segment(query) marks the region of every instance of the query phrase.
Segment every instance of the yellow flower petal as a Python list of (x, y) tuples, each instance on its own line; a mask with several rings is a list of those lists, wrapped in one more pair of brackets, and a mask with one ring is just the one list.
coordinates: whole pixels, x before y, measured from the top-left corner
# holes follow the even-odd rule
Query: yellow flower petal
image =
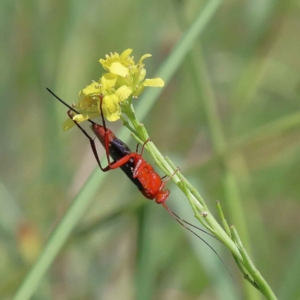
[(89, 115), (87, 114), (78, 114), (74, 116), (73, 119), (75, 121), (78, 123), (84, 122), (85, 121), (89, 119)]
[(86, 95), (82, 94), (82, 95), (79, 99), (78, 104), (73, 107), (81, 113), (83, 111), (87, 113), (92, 112), (97, 112), (98, 110), (98, 104), (100, 97), (100, 95), (98, 94), (90, 95)]
[(73, 120), (69, 118), (64, 122), (62, 126), (64, 131), (65, 131), (75, 126), (76, 126), (75, 121), (78, 123), (80, 123), (86, 121), (86, 120), (98, 117), (100, 114), (99, 110), (98, 112), (93, 113), (89, 113), (77, 114), (73, 116)]
[(118, 98), (115, 94), (110, 94), (112, 95), (108, 95), (103, 98), (102, 107), (103, 112), (105, 117), (110, 121), (115, 121), (119, 119), (120, 117), (121, 111), (119, 103)]
[(154, 78), (152, 79), (146, 79), (143, 83), (144, 86), (159, 87), (163, 87), (164, 85), (164, 81), (160, 78)]
[(140, 58), (139, 63), (140, 64), (142, 64), (143, 60), (147, 58), (153, 56), (150, 54), (145, 54)]
[(129, 74), (128, 68), (124, 67), (121, 63), (117, 62), (113, 62), (109, 68), (109, 71), (114, 74), (124, 77)]
[[(112, 71), (110, 69), (114, 63), (118, 63), (122, 65), (123, 67), (127, 67), (130, 65), (134, 65), (133, 57), (128, 56), (131, 54), (132, 50), (133, 49), (127, 49), (121, 53), (121, 55), (115, 52), (114, 54), (106, 55), (106, 59), (100, 59), (99, 61), (102, 65), (104, 69), (118, 75), (120, 74)], [(119, 75), (121, 76), (125, 76), (126, 74), (124, 75)]]
[(109, 71), (109, 67), (106, 63), (106, 60), (102, 59), (99, 60), (99, 61), (105, 70)]
[(83, 94), (86, 95), (96, 94), (101, 92), (99, 84), (95, 82), (93, 82), (93, 83), (85, 87), (82, 91)]
[(69, 117), (62, 125), (63, 130), (66, 131), (71, 128), (75, 126), (76, 125)]
[(135, 90), (133, 93), (134, 96), (138, 96), (144, 91), (145, 87), (143, 84), (140, 84)]
[(102, 76), (100, 80), (102, 85), (105, 90), (111, 90), (111, 89), (115, 84), (117, 80), (117, 75), (111, 73), (107, 73)]
[(138, 81), (140, 84), (144, 79), (146, 75), (146, 69), (144, 68), (140, 71)]
[(119, 98), (119, 102), (121, 102), (127, 99), (128, 99), (128, 98), (132, 93), (132, 89), (129, 87), (125, 85), (124, 85), (119, 88), (118, 89), (115, 94)]
[(117, 112), (113, 113), (107, 116), (107, 120), (111, 122), (118, 121), (116, 120), (120, 119), (120, 116), (121, 112)]
[(120, 57), (121, 59), (125, 59), (130, 55), (133, 50), (131, 49), (127, 49), (121, 53)]

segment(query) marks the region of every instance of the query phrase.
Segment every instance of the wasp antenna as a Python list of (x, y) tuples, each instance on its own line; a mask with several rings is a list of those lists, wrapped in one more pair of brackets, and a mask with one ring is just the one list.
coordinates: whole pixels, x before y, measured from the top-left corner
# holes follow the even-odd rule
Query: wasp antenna
[(197, 237), (203, 242), (214, 252), (225, 268), (234, 282), (236, 285), (236, 283), (232, 274), (227, 266), (215, 249), (206, 241), (196, 233), (186, 226), (176, 218), (175, 220), (182, 226), (193, 234)]
[(68, 104), (63, 100), (59, 97), (52, 91), (48, 88), (46, 88), (48, 92), (49, 92), (59, 101), (71, 110), (76, 113), (79, 114), (79, 112), (71, 106)]
[(221, 242), (217, 237), (210, 233), (192, 224), (185, 220), (180, 217), (165, 204), (163, 204), (163, 206), (169, 213), (173, 218), (177, 219), (182, 222), (189, 225), (190, 226), (208, 235)]
[[(59, 101), (71, 110), (77, 114), (79, 114), (79, 112), (78, 111), (68, 104), (63, 100), (59, 97), (52, 91), (48, 88), (46, 88), (48, 92), (49, 92)], [(96, 123), (89, 119), (86, 121), (88, 121), (93, 124), (97, 124)]]
[(197, 227), (182, 219), (171, 210), (167, 205), (163, 203), (163, 206), (168, 212), (180, 225), (193, 234), (203, 242), (214, 252), (225, 268), (234, 282), (236, 285), (236, 283), (232, 274), (227, 266), (215, 249), (206, 241), (200, 236), (192, 230), (185, 225), (184, 223), (188, 224), (211, 236), (218, 240), (216, 237), (209, 233)]

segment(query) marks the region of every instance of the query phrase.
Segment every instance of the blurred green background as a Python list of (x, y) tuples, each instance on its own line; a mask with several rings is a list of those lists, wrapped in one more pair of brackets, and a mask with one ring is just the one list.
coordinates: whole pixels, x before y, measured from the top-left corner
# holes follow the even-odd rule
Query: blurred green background
[[(300, 242), (299, 237), (300, 110), (299, 103), (300, 81), (300, 1), (232, 0), (223, 2), (186, 59), (143, 122), (157, 147), (174, 161), (199, 190), (214, 213), (216, 199), (220, 200), (229, 223), (236, 226), (254, 262), (280, 299), (299, 299)], [(186, 1), (4, 1), (0, 5), (1, 33), (1, 70), (0, 91), (1, 131), (0, 162), (0, 299), (10, 299), (43, 248), (45, 242), (96, 165), (87, 140), (77, 129), (62, 132), (61, 125), (66, 118), (66, 109), (45, 90), (47, 86), (69, 103), (76, 102), (79, 90), (100, 77), (104, 70), (97, 61), (110, 52), (120, 52), (131, 47), (136, 59), (148, 52), (154, 56), (146, 60), (147, 75), (150, 79), (177, 42), (200, 12), (206, 2), (194, 0)], [(207, 246), (182, 228), (159, 206), (145, 199), (119, 169), (105, 174), (105, 183), (99, 186), (98, 194), (47, 273), (33, 299), (261, 299), (260, 294), (244, 281), (227, 249), (210, 239), (206, 238), (217, 250), (232, 274), (236, 284), (218, 259)], [(168, 205), (184, 218), (196, 223), (187, 201), (171, 182)], [(121, 121), (108, 126), (117, 133)], [(135, 141), (131, 138), (130, 147), (135, 148)], [(100, 156), (105, 152), (98, 146)]]

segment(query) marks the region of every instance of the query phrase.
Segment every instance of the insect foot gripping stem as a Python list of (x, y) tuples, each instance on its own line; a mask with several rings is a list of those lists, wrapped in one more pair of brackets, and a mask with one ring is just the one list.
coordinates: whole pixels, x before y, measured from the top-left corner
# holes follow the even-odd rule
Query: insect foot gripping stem
[(179, 171), (179, 167), (177, 167), (177, 168), (171, 176), (166, 179), (166, 180), (162, 182), (159, 188), (159, 190), (156, 195), (155, 200), (157, 204), (164, 204), (168, 198), (170, 194), (170, 192), (167, 188), (167, 190), (164, 190), (164, 189), (166, 185), (173, 176)]

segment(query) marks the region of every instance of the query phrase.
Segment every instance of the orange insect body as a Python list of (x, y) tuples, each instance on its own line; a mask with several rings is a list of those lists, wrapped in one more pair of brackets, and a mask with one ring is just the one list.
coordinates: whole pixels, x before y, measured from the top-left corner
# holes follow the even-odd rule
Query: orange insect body
[[(126, 144), (115, 136), (112, 131), (98, 124), (92, 124), (91, 126), (93, 131), (109, 154), (115, 161), (107, 166), (107, 170), (114, 169), (120, 167), (134, 183), (146, 198), (151, 200), (155, 200), (157, 204), (161, 204), (165, 202), (169, 196), (170, 192), (168, 189), (164, 190), (167, 181), (163, 181), (150, 164), (145, 161), (141, 154), (134, 152), (132, 152)], [(102, 169), (106, 171), (106, 167)]]

